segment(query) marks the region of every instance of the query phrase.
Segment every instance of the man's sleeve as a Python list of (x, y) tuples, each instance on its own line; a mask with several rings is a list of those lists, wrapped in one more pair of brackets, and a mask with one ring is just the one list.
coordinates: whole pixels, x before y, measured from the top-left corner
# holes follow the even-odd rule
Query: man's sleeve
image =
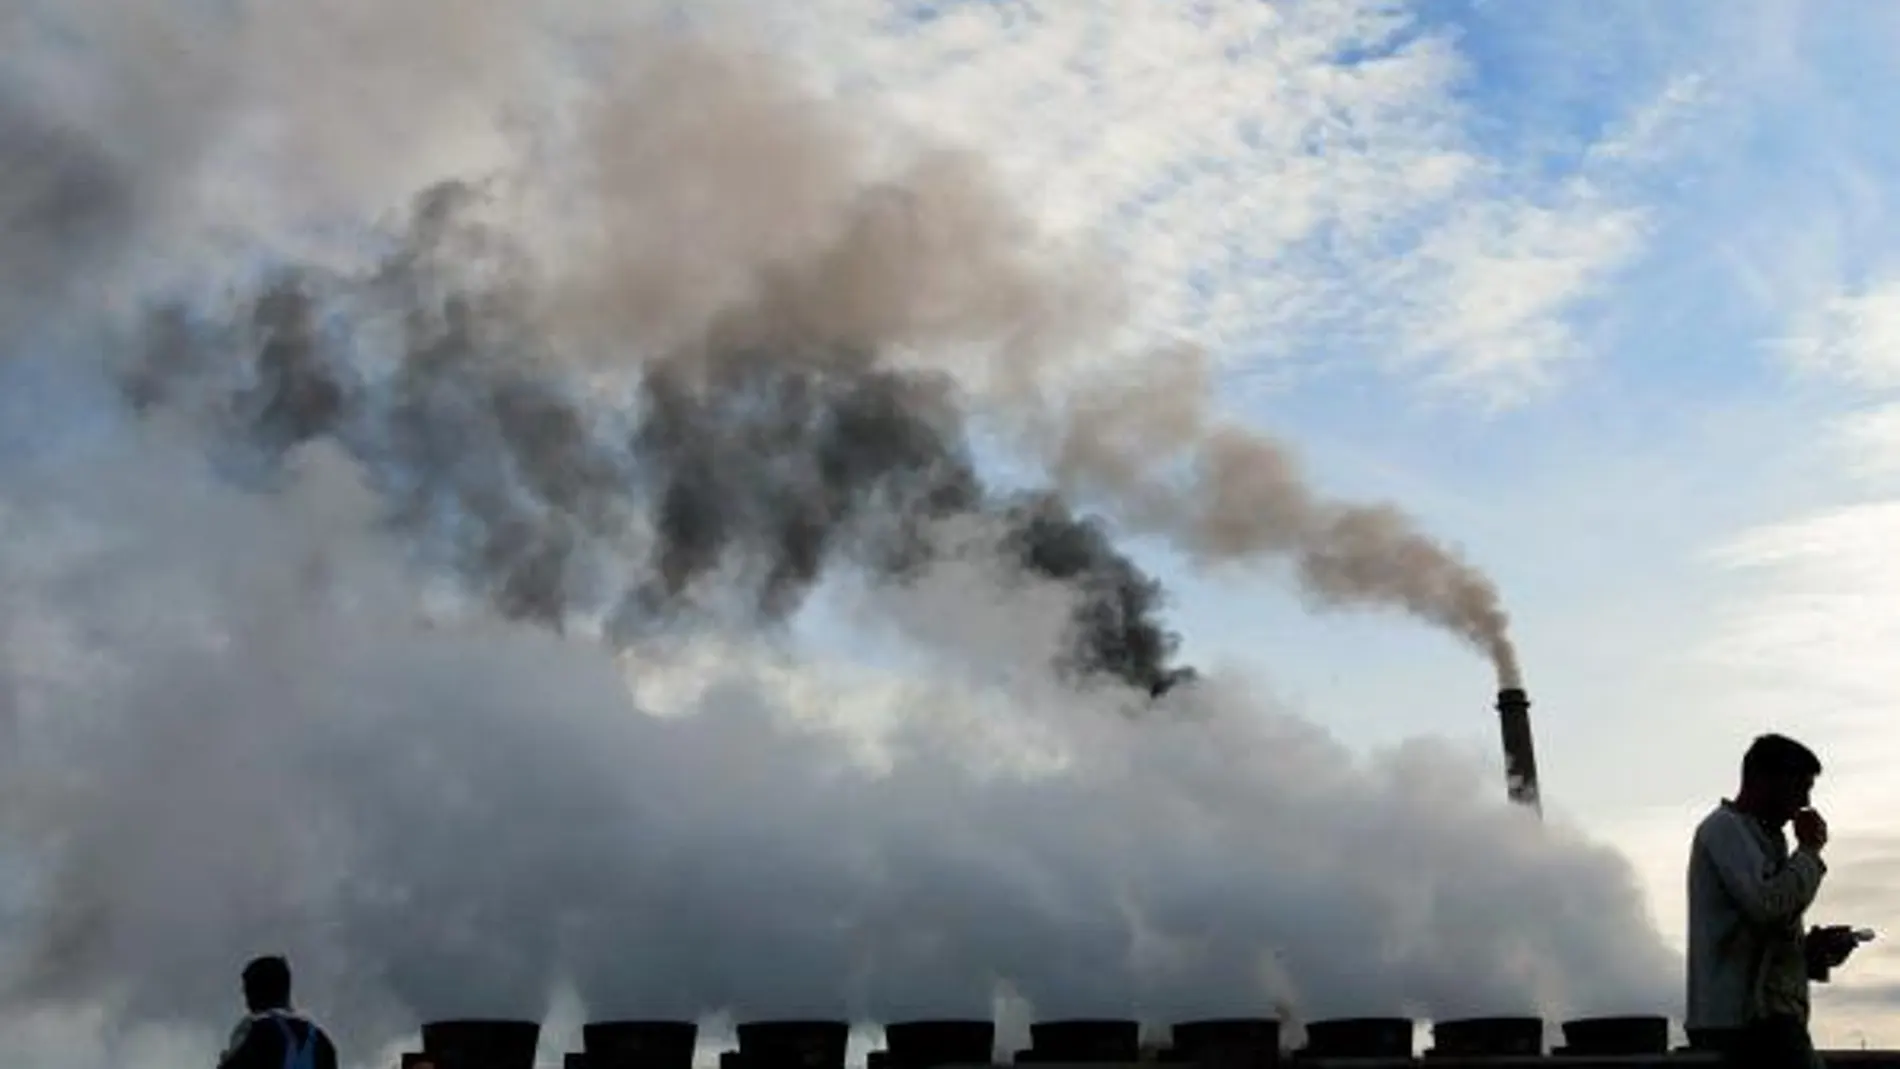
[(281, 1069), (285, 1054), (281, 1035), (275, 1028), (259, 1024), (255, 1019), (247, 1019), (234, 1030), (231, 1042), (217, 1069)]
[(1780, 870), (1768, 876), (1763, 873), (1767, 859), (1748, 831), (1733, 820), (1718, 820), (1703, 826), (1698, 836), (1724, 888), (1746, 916), (1759, 925), (1781, 924), (1799, 917), (1814, 900), (1826, 870), (1818, 855), (1805, 849), (1797, 850)]
[(218, 1069), (245, 1069), (256, 1062), (255, 1051), (257, 1032), (252, 1026), (254, 1019), (247, 1017), (235, 1027), (218, 1063)]

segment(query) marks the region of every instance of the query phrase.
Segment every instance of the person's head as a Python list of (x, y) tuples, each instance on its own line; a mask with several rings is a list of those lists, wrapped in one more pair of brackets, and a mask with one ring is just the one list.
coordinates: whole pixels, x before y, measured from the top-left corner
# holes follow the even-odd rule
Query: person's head
[(1742, 769), (1741, 801), (1758, 817), (1776, 824), (1784, 823), (1809, 806), (1811, 790), (1823, 767), (1815, 754), (1800, 743), (1779, 734), (1768, 734), (1756, 738), (1744, 755)]
[(291, 994), (291, 974), (287, 960), (281, 956), (266, 956), (254, 959), (245, 966), (242, 975), (244, 995), (248, 1008), (253, 1012), (288, 1008)]

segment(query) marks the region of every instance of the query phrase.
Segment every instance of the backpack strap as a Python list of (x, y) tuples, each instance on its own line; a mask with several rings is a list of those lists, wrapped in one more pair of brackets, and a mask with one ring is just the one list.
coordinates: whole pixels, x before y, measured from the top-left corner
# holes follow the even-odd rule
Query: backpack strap
[(287, 1069), (294, 1066), (312, 1065), (317, 1047), (319, 1030), (314, 1022), (306, 1021), (307, 1030), (304, 1040), (299, 1043), (286, 1015), (272, 1012), (271, 1018), (278, 1028), (284, 1040), (284, 1065)]

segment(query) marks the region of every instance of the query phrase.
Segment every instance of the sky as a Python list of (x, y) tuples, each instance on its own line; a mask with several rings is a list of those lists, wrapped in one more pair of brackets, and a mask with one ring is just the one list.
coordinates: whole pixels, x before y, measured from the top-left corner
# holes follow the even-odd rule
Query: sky
[[(1337, 492), (1396, 500), (1499, 578), (1523, 649), (1547, 808), (1619, 844), (1640, 869), (1658, 925), (1680, 939), (1685, 845), (1696, 820), (1733, 788), (1740, 753), (1756, 732), (1778, 729), (1813, 743), (1829, 766), (1817, 800), (1833, 824), (1836, 869), (1814, 915), (1889, 930), (1897, 918), (1881, 887), (1890, 855), (1900, 675), (1888, 654), (1900, 632), (1900, 560), (1888, 552), (1900, 528), (1900, 264), (1892, 255), (1900, 152), (1883, 132), (1900, 83), (1886, 57), (1900, 38), (1900, 15), (1883, 5), (1836, 3), (1140, 3), (863, 5), (837, 0), (774, 13), (772, 31), (845, 93), (865, 95), (925, 130), (983, 147), (1049, 221), (1108, 241), (1136, 276), (1145, 324), (1202, 338), (1220, 354), (1224, 402), (1237, 414), (1293, 441), (1321, 482)], [(1496, 746), (1485, 667), (1442, 638), (1379, 615), (1309, 614), (1271, 574), (1209, 577), (1170, 573), (1189, 656), (1259, 666), (1279, 693), (1353, 743), (1372, 748), (1422, 733)], [(1833, 1043), (1900, 1042), (1883, 1000), (1900, 974), (1900, 959), (1878, 942), (1818, 998), (1817, 1034)]]
[[(989, 163), (1008, 198), (1047, 233), (1100, 249), (1124, 272), (1130, 339), (1188, 339), (1213, 356), (1223, 413), (1293, 443), (1315, 482), (1341, 497), (1395, 501), (1498, 580), (1531, 693), (1546, 816), (1624, 852), (1666, 939), (1680, 940), (1686, 844), (1696, 821), (1733, 788), (1740, 754), (1755, 733), (1778, 729), (1812, 744), (1828, 767), (1816, 796), (1833, 829), (1833, 870), (1812, 918), (1875, 927), (1883, 936), (1817, 996), (1816, 1033), (1825, 1045), (1900, 1045), (1900, 912), (1884, 890), (1900, 866), (1895, 708), (1900, 702), (1900, 559), (1883, 550), (1900, 540), (1900, 258), (1894, 257), (1900, 153), (1884, 120), (1900, 100), (1900, 9), (1846, 0), (1460, 2), (1065, 0), (1060, 4), (966, 0), (703, 1), (672, 16), (770, 53), (816, 91), (873, 115), (892, 140), (968, 147)], [(1494, 681), (1481, 657), (1441, 634), (1385, 612), (1312, 611), (1273, 567), (1199, 571), (1157, 542), (1140, 552), (1167, 584), (1187, 660), (1245, 670), (1282, 703), (1365, 755), (1435, 738), (1495, 759)], [(97, 418), (59, 405), (22, 367), (1, 369), (0, 450), (41, 441), (45, 421)], [(502, 46), (474, 18), (435, 57), (480, 59)], [(367, 200), (413, 175), (354, 168), (372, 188), (323, 192)], [(328, 149), (361, 153), (360, 129), (319, 128)], [(438, 150), (480, 156), (479, 138)], [(364, 91), (405, 92), (402, 78)]]

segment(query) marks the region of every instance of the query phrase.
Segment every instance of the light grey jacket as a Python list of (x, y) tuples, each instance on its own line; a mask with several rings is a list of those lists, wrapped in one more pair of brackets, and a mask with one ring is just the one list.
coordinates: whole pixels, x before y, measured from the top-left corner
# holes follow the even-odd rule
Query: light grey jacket
[(1789, 1014), (1808, 1020), (1809, 1003), (1804, 916), (1821, 885), (1826, 869), (1818, 854), (1802, 848), (1790, 855), (1784, 835), (1724, 801), (1696, 827), (1688, 867), (1688, 996), (1685, 1026), (1692, 1028), (1733, 1028), (1770, 1014)]

